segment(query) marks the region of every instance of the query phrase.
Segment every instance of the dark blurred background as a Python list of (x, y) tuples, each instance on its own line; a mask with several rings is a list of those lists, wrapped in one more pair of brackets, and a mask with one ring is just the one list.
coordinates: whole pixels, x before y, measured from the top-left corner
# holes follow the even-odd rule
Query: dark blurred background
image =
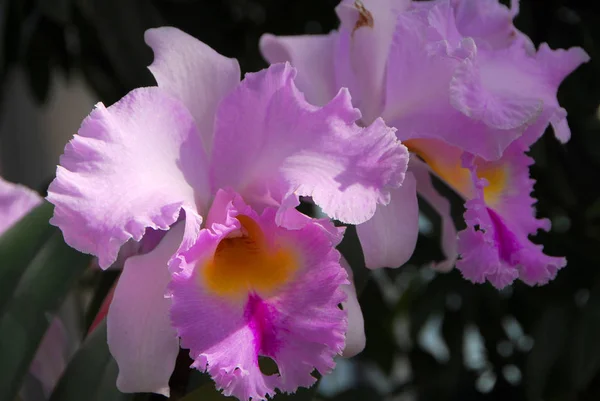
[[(471, 400), (534, 401), (573, 400), (600, 401), (600, 75), (597, 46), (600, 42), (600, 5), (597, 1), (521, 0), (521, 13), (514, 23), (537, 44), (547, 41), (552, 48), (583, 47), (593, 59), (565, 80), (559, 91), (559, 103), (568, 110), (573, 139), (564, 147), (548, 134), (530, 151), (537, 161), (532, 171), (540, 216), (552, 218), (553, 231), (536, 236), (549, 255), (567, 255), (569, 264), (550, 285), (533, 289), (520, 283), (500, 292), (487, 285), (474, 285), (463, 280), (456, 271), (442, 275), (422, 266), (439, 255), (439, 219), (423, 204), (422, 230), (415, 255), (405, 267), (369, 274), (363, 267), (353, 229), (340, 248), (355, 268), (368, 338), (365, 352), (350, 360), (340, 362), (335, 373), (320, 382), (318, 398), (325, 400), (467, 401)], [(223, 54), (238, 59), (244, 72), (255, 71), (266, 66), (258, 51), (258, 39), (265, 31), (277, 34), (320, 34), (337, 28), (336, 0), (0, 0), (0, 173), (9, 180), (23, 183), (44, 193), (64, 145), (97, 101), (111, 104), (133, 88), (155, 84), (147, 68), (153, 57), (143, 40), (143, 32), (152, 26), (173, 25), (193, 35)], [(460, 224), (462, 202), (446, 188), (439, 188), (456, 201), (454, 210)]]

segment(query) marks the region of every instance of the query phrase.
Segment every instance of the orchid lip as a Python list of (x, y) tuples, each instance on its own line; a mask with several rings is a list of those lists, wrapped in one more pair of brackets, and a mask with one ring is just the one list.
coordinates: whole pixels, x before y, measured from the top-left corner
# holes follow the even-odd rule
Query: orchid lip
[(218, 295), (235, 298), (240, 297), (245, 298), (249, 290), (266, 296), (270, 295), (290, 280), (299, 267), (298, 257), (293, 247), (288, 244), (268, 240), (259, 225), (250, 216), (238, 215), (237, 219), (241, 225), (242, 236), (224, 238), (219, 242), (212, 259), (204, 263), (201, 269), (203, 282), (210, 290)]

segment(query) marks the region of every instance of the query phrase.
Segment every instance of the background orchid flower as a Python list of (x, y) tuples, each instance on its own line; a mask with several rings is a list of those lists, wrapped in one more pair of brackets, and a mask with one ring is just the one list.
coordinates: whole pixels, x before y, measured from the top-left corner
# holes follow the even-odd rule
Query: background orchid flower
[[(533, 244), (527, 236), (536, 234), (539, 229), (549, 230), (551, 222), (547, 219), (537, 219), (534, 206), (536, 200), (531, 197), (534, 181), (530, 178), (529, 167), (534, 160), (525, 154), (530, 148), (523, 138), (513, 142), (504, 152), (500, 160), (488, 161), (464, 152), (457, 148), (440, 142), (432, 143), (425, 139), (417, 141), (430, 151), (434, 149), (438, 156), (433, 163), (429, 160), (429, 153), (421, 153), (419, 148), (412, 149), (429, 163), (429, 170), (442, 179), (466, 200), (466, 211), (464, 215), (468, 228), (458, 233), (458, 241), (454, 240), (450, 251), (462, 256), (455, 264), (464, 277), (474, 282), (481, 283), (487, 279), (496, 287), (503, 288), (518, 278), (530, 285), (543, 284), (554, 278), (558, 270), (566, 265), (566, 258), (552, 257), (543, 254), (541, 246)], [(413, 169), (427, 169), (422, 162), (416, 160), (412, 162)], [(445, 235), (446, 239), (457, 236), (455, 232)], [(449, 210), (444, 210), (445, 215), (449, 217)], [(430, 180), (425, 175), (422, 180)]]
[[(442, 0), (413, 2), (405, 0), (365, 1), (343, 1), (336, 10), (341, 22), (339, 30), (323, 35), (284, 37), (265, 35), (261, 38), (261, 51), (269, 62), (292, 61), (299, 70), (299, 87), (317, 104), (328, 101), (338, 86), (347, 86), (352, 92), (356, 103), (363, 113), (362, 123), (367, 123), (380, 116), (397, 129), (397, 135), (409, 149), (427, 163), (411, 162), (408, 172), (418, 179), (416, 185), (404, 185), (393, 193), (392, 201), (387, 206), (379, 206), (374, 218), (357, 228), (368, 267), (399, 266), (409, 258), (415, 245), (416, 219), (417, 208), (414, 190), (442, 214), (443, 250), (447, 259), (436, 266), (442, 270), (453, 267), (459, 251), (448, 205), (431, 187), (428, 169), (447, 182), (467, 199), (481, 198), (481, 194), (473, 189), (468, 193), (462, 189), (472, 186), (489, 172), (462, 163), (463, 152), (483, 164), (501, 159), (507, 164), (519, 159), (514, 186), (521, 188), (527, 182), (527, 192), (514, 198), (512, 184), (485, 191), (507, 191), (511, 203), (505, 205), (505, 214), (513, 215), (527, 210), (528, 222), (535, 221), (531, 198), (524, 144), (529, 145), (535, 142), (550, 123), (558, 139), (564, 143), (570, 136), (565, 110), (557, 103), (556, 92), (563, 79), (589, 57), (582, 49), (552, 50), (544, 43), (537, 51), (530, 40), (513, 26), (512, 20), (518, 12), (518, 1), (513, 1), (510, 9), (496, 1)], [(512, 267), (479, 258), (477, 263), (483, 263), (476, 274), (464, 261), (460, 263), (467, 278), (480, 282), (496, 268), (504, 280), (491, 279), (500, 288), (517, 277), (515, 266), (525, 262), (521, 257), (505, 255)], [(555, 271), (564, 261), (542, 256), (535, 262), (543, 264), (524, 281), (530, 284), (546, 282), (554, 274), (540, 272)], [(534, 246), (525, 236), (549, 225), (545, 223), (532, 223), (520, 234), (529, 249)], [(459, 252), (480, 252), (476, 242), (463, 240)], [(412, 222), (412, 226), (388, 224), (395, 217), (396, 221)], [(380, 249), (383, 242), (390, 251), (383, 257)], [(514, 149), (507, 153), (514, 156), (503, 156), (511, 145)], [(467, 213), (467, 220), (474, 222), (472, 214)], [(521, 145), (512, 145), (519, 138)], [(509, 253), (517, 249), (504, 248)], [(483, 183), (476, 186), (483, 190)]]
[[(66, 148), (47, 198), (56, 206), (52, 223), (60, 227), (68, 244), (81, 251), (96, 255), (103, 269), (114, 262), (121, 246), (131, 238), (140, 241), (148, 228), (168, 231), (163, 240), (148, 253), (127, 258), (107, 316), (109, 347), (119, 366), (118, 387), (125, 392), (169, 393), (168, 383), (180, 345), (189, 349), (196, 368), (208, 371), (225, 394), (244, 399), (263, 399), (278, 389), (288, 392), (314, 383), (313, 368), (325, 374), (334, 366), (333, 356), (342, 352), (347, 331), (347, 312), (361, 326), (348, 329), (362, 332), (362, 320), (337, 305), (357, 306), (354, 293), (343, 288), (351, 285), (335, 248), (343, 233), (327, 219), (314, 220), (294, 210), (301, 196), (310, 196), (330, 217), (355, 225), (372, 218), (378, 204), (388, 204), (391, 191), (403, 182), (409, 153), (380, 118), (364, 129), (355, 124), (362, 114), (351, 105), (349, 92), (344, 88), (322, 108), (309, 104), (294, 84), (296, 72), (289, 64), (279, 64), (241, 79), (237, 61), (223, 57), (199, 41), (172, 27), (148, 30), (145, 38), (156, 54), (150, 69), (159, 86), (134, 90), (108, 109), (99, 103)], [(271, 357), (278, 365), (278, 374), (268, 376), (259, 371), (258, 356)]]
[(37, 401), (49, 398), (66, 368), (69, 361), (74, 354), (78, 346), (79, 342), (77, 335), (67, 328), (62, 317), (56, 316), (52, 321), (41, 342), (31, 365), (29, 373), (35, 379), (39, 382), (39, 385), (30, 380), (25, 382), (20, 392), (20, 397), (26, 401)]

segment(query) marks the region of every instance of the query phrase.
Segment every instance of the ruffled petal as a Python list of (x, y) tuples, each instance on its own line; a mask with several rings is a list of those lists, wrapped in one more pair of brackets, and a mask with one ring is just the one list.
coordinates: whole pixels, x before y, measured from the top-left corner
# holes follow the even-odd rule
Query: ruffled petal
[(266, 183), (274, 183), (285, 196), (277, 200), (282, 204), (291, 196), (311, 196), (327, 215), (344, 222), (356, 224), (366, 221), (375, 213), (376, 205), (389, 203), (389, 190), (402, 183), (409, 153), (395, 138), (394, 130), (389, 128), (379, 119), (367, 128), (360, 128), (354, 122), (361, 114), (351, 106), (349, 93), (343, 88), (332, 101), (322, 108), (307, 104), (294, 85), (295, 70), (287, 64), (276, 64), (261, 72), (247, 75), (242, 84), (220, 104), (212, 157), (211, 176), (214, 188), (232, 187), (248, 201), (264, 196), (255, 190)]
[(407, 262), (414, 250), (418, 235), (418, 204), (416, 194), (416, 181), (412, 174), (408, 173), (401, 187), (392, 191), (392, 197), (390, 203), (386, 205), (379, 205), (375, 214), (370, 220), (357, 226), (357, 232), (363, 251), (366, 267), (372, 269), (384, 267), (398, 267)]
[(148, 29), (145, 34), (145, 41), (153, 49), (155, 58), (149, 68), (161, 89), (181, 100), (193, 116), (197, 124), (204, 148), (210, 154), (214, 133), (214, 123), (217, 107), (221, 100), (239, 84), (241, 74), (237, 60), (224, 57), (202, 42), (176, 28), (168, 27)]
[(267, 33), (261, 37), (259, 44), (262, 55), (271, 64), (280, 63), (288, 61), (299, 71), (296, 81), (297, 86), (304, 94), (308, 102), (315, 105), (322, 106), (328, 102), (336, 95), (338, 88), (335, 84), (334, 64), (335, 44), (337, 40), (337, 31), (326, 35), (282, 36), (278, 37)]
[(118, 102), (106, 109), (101, 102), (84, 121), (79, 131), (66, 147), (57, 170), (57, 176), (49, 188), (48, 200), (56, 206), (51, 223), (61, 228), (66, 242), (78, 250), (98, 256), (100, 267), (108, 267), (115, 261), (120, 247), (131, 238), (139, 242), (147, 228), (165, 230), (178, 219), (181, 208), (185, 210), (186, 224), (199, 230), (200, 220), (197, 205), (202, 209), (210, 195), (205, 156), (193, 118), (181, 103), (158, 88), (140, 88), (131, 92)]
[(528, 130), (527, 135), (534, 138), (531, 142), (540, 137), (549, 122), (553, 125), (557, 138), (565, 143), (569, 138), (570, 132), (566, 123), (566, 113), (558, 104), (556, 92), (563, 79), (583, 63), (589, 61), (589, 56), (580, 48), (552, 50), (544, 42), (537, 52), (527, 37), (513, 27), (512, 20), (518, 12), (518, 1), (513, 1), (510, 9), (495, 0), (484, 0), (476, 2), (462, 1), (456, 3), (456, 24), (463, 35), (473, 37), (479, 46), (478, 57), (472, 61), (475, 68), (463, 69), (456, 76), (451, 87), (452, 102), (460, 110), (467, 115), (485, 122), (489, 125), (501, 128), (515, 128), (523, 123), (530, 125), (537, 119), (535, 130)]
[(530, 196), (534, 183), (529, 177), (528, 167), (533, 161), (524, 154), (526, 147), (517, 140), (505, 153), (502, 159), (492, 163), (479, 160), (465, 154), (464, 165), (471, 171), (476, 190), (476, 196), (466, 202), (465, 220), (467, 224), (467, 229), (459, 233), (458, 250), (461, 256), (456, 265), (466, 278), (478, 284), (487, 280), (498, 288), (503, 288), (518, 278), (530, 285), (543, 285), (553, 279), (559, 270), (566, 265), (566, 259), (561, 257), (553, 257), (543, 254), (542, 246), (533, 244), (528, 237), (539, 229), (550, 229), (549, 221), (535, 218), (534, 200)]
[(513, 19), (518, 12), (518, 1), (513, 0), (510, 8), (502, 4), (497, 0), (480, 0), (478, 1), (457, 1), (455, 9), (456, 23), (458, 29), (463, 36), (474, 38), (478, 46), (490, 49), (506, 48), (511, 46), (517, 41), (527, 38), (515, 28), (513, 24)]
[[(345, 270), (340, 265), (340, 255), (333, 247), (328, 235), (319, 224), (308, 224), (297, 230), (288, 230), (275, 225), (275, 209), (267, 208), (260, 217), (245, 205), (238, 195), (224, 192), (219, 206), (227, 209), (213, 215), (225, 216), (201, 232), (197, 245), (182, 254), (180, 272), (175, 274), (170, 285), (173, 302), (171, 317), (181, 339), (182, 346), (189, 349), (196, 368), (208, 371), (223, 393), (243, 399), (263, 400), (274, 394), (276, 387), (285, 392), (293, 392), (300, 386), (310, 386), (317, 380), (310, 374), (315, 368), (324, 375), (334, 367), (333, 357), (343, 351), (346, 328), (346, 313), (337, 306), (346, 300), (341, 287), (349, 284)], [(268, 244), (292, 248), (298, 264), (292, 274), (273, 287), (258, 283), (270, 275), (271, 271), (248, 275), (246, 284), (229, 280), (220, 282), (211, 275), (212, 264), (236, 246), (230, 241), (223, 248), (220, 244), (225, 241), (240, 239), (243, 247), (254, 237), (243, 237), (243, 229), (261, 232)], [(277, 364), (278, 372), (267, 376), (260, 371), (259, 361), (260, 356), (270, 358)], [(240, 220), (253, 220), (253, 228), (242, 228)], [(242, 269), (257, 268), (247, 257), (237, 263), (250, 263)], [(238, 223), (231, 226), (224, 224), (232, 217)], [(232, 285), (242, 285), (231, 293)], [(227, 265), (227, 268), (237, 269), (236, 265)], [(228, 194), (230, 202), (224, 202)]]
[(21, 185), (11, 183), (0, 178), (0, 236), (3, 233), (32, 209), (41, 203), (42, 199), (37, 193)]
[(346, 260), (342, 257), (340, 260), (341, 264), (346, 270), (350, 284), (341, 286), (346, 296), (346, 300), (342, 303), (343, 309), (347, 312), (348, 326), (346, 337), (345, 347), (342, 353), (343, 358), (350, 358), (361, 352), (365, 348), (366, 340), (363, 314), (357, 296), (352, 270)]
[(178, 224), (171, 229), (157, 247), (148, 254), (130, 257), (127, 261), (117, 284), (107, 317), (107, 331), (109, 348), (119, 367), (117, 386), (121, 392), (151, 392), (169, 396), (169, 379), (173, 371), (179, 348), (179, 344), (175, 330), (171, 326), (169, 317), (170, 299), (165, 296), (170, 276), (167, 264), (181, 242), (184, 228), (183, 224)]
[[(539, 96), (539, 92), (526, 90), (519, 92), (507, 92), (505, 89), (507, 85), (523, 85), (522, 77), (514, 71), (496, 71), (502, 66), (495, 64), (481, 63), (482, 57), (474, 61), (468, 60), (461, 64), (450, 83), (450, 102), (454, 107), (465, 115), (474, 120), (483, 122), (487, 127), (500, 130), (516, 130), (519, 134), (523, 132), (527, 126), (533, 123), (541, 114), (544, 103)], [(486, 67), (490, 71), (481, 70)]]
[(484, 121), (487, 125), (503, 129), (515, 129), (520, 126), (526, 129), (530, 126), (536, 126), (533, 131), (529, 129), (523, 134), (530, 144), (539, 138), (548, 124), (552, 124), (558, 139), (565, 142), (570, 138), (570, 132), (566, 123), (566, 111), (559, 106), (556, 96), (557, 90), (563, 79), (580, 65), (590, 59), (581, 48), (572, 48), (568, 50), (551, 50), (544, 43), (533, 57), (517, 45), (505, 50), (487, 51), (480, 51), (474, 68), (459, 70), (451, 88), (451, 100), (454, 106), (470, 117)]
[[(550, 107), (548, 120), (552, 126), (557, 139), (565, 144), (570, 138), (571, 134), (566, 118), (567, 114), (566, 110), (559, 106), (555, 98), (557, 89), (565, 78), (582, 64), (587, 63), (590, 59), (589, 55), (582, 49), (578, 47), (571, 48), (566, 50), (561, 49), (551, 50), (547, 44), (542, 43), (536, 56), (536, 60), (541, 64), (545, 79), (553, 89), (552, 103), (549, 103), (555, 107)], [(530, 138), (537, 139), (541, 134), (528, 135)], [(543, 120), (545, 130), (547, 120)]]
[[(469, 80), (477, 65), (472, 61), (477, 55), (477, 48), (471, 38), (461, 38), (453, 24), (453, 11), (447, 2), (438, 2), (429, 8), (421, 7), (402, 13), (399, 17), (388, 62), (386, 101), (383, 116), (386, 121), (402, 129), (398, 133), (399, 139), (428, 138), (441, 140), (487, 159), (498, 159), (505, 148), (525, 130), (526, 125), (519, 125), (514, 129), (505, 128), (514, 126), (503, 120), (507, 115), (512, 116), (506, 112), (488, 115), (484, 109), (471, 110), (471, 106), (478, 105), (477, 101), (483, 98), (474, 79)], [(505, 104), (507, 99), (496, 99), (497, 108), (502, 112), (506, 109), (514, 111), (512, 103)], [(463, 101), (475, 99), (463, 107), (459, 101), (449, 102), (455, 92), (454, 97)], [(522, 123), (528, 118), (517, 116), (516, 120)]]
[(551, 85), (558, 87), (564, 79), (582, 64), (587, 63), (590, 59), (589, 55), (581, 48), (577, 47), (566, 49), (560, 49), (552, 50), (547, 43), (542, 43), (535, 57), (536, 61), (540, 64), (541, 68), (545, 73), (543, 78)]
[(512, 141), (525, 134), (536, 139), (542, 134), (547, 124), (552, 123), (559, 138), (564, 141), (570, 134), (565, 120), (566, 112), (557, 104), (556, 93), (561, 80), (589, 57), (579, 48), (554, 53), (542, 45), (537, 54), (526, 38), (513, 27), (512, 19), (517, 11), (516, 5), (510, 10), (494, 0), (480, 2), (449, 2), (445, 1), (416, 3), (408, 10), (399, 15), (387, 65), (386, 101), (382, 116), (391, 125), (403, 128), (398, 133), (399, 139), (424, 138), (438, 139), (488, 160), (497, 160)]

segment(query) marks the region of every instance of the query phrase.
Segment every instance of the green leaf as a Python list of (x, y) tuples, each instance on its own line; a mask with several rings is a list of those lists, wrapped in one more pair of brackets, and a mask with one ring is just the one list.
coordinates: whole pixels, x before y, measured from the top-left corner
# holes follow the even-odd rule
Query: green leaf
[(51, 396), (49, 401), (79, 401), (83, 400), (96, 401), (118, 401), (133, 400), (134, 395), (122, 393), (116, 388), (116, 381), (118, 373), (118, 366), (109, 351), (107, 344), (106, 320), (104, 320), (89, 336), (70, 362)]
[(89, 256), (79, 253), (65, 244), (60, 232), (55, 232), (35, 256), (24, 272), (11, 298), (7, 303), (0, 317), (0, 401), (13, 401), (21, 385), (22, 380), (28, 369), (43, 336), (69, 290), (89, 264)]
[(50, 203), (46, 202), (33, 210), (16, 224), (4, 233), (0, 238), (0, 312), (13, 294), (21, 277), (24, 273), (27, 266), (35, 256), (37, 251), (41, 246), (56, 230), (48, 222), (53, 212), (53, 208)]

